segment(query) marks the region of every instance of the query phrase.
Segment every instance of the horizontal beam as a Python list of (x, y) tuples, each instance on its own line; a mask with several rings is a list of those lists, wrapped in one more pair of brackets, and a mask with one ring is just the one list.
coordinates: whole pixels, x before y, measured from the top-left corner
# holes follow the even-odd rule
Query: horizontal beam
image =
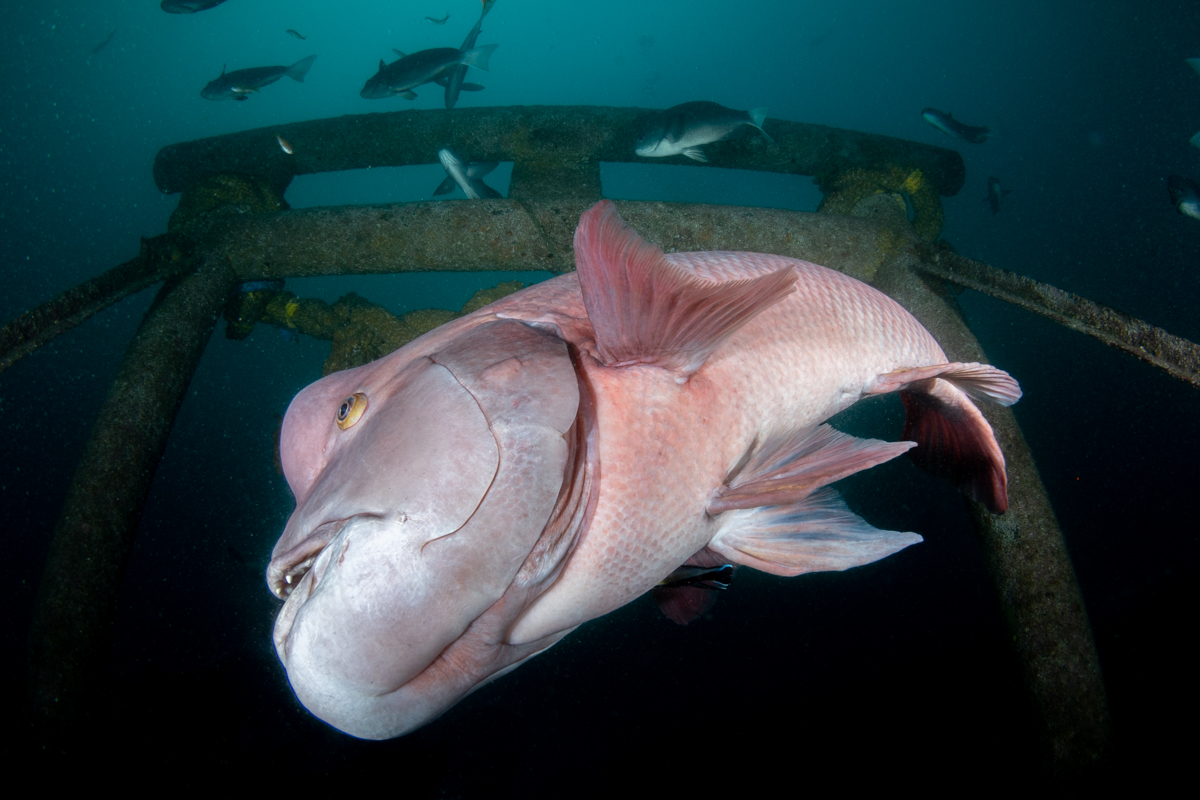
[[(616, 162), (669, 163), (821, 176), (886, 164), (921, 171), (943, 196), (955, 195), (965, 180), (964, 162), (957, 151), (880, 135), (770, 118), (764, 126), (774, 143), (752, 132), (740, 138), (707, 146), (708, 165), (680, 156), (663, 160), (636, 157), (633, 146), (643, 123), (654, 109), (587, 106), (513, 106), (444, 110), (417, 110), (354, 115), (278, 125), (165, 146), (156, 156), (153, 172), (156, 184), (163, 193), (178, 193), (210, 175), (231, 172), (262, 176), (282, 191), (296, 175), (355, 169), (437, 163), (437, 151), (449, 143), (471, 160), (494, 160), (561, 168), (565, 173), (579, 163)], [(277, 134), (291, 143), (295, 154), (285, 154), (276, 139)]]
[(1200, 346), (1141, 320), (1044, 283), (933, 247), (923, 247), (922, 259), (913, 262), (916, 269), (960, 286), (982, 292), (1046, 317), (1074, 330), (1087, 334), (1153, 365), (1194, 386), (1200, 387)]

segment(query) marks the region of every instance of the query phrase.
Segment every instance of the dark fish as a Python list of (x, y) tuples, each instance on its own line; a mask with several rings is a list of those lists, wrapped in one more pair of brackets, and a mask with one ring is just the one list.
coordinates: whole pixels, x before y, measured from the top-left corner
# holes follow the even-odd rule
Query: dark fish
[(1012, 190), (1006, 189), (1002, 190), (999, 179), (993, 175), (988, 178), (988, 186), (987, 195), (982, 202), (989, 203), (992, 212), (995, 216), (1000, 213), (1002, 198), (1010, 194)]
[(1168, 180), (1168, 188), (1171, 201), (1180, 214), (1200, 220), (1200, 186), (1195, 181), (1176, 175), (1169, 175)]
[(274, 66), (243, 69), (228, 73), (223, 69), (221, 76), (207, 84), (201, 92), (201, 96), (210, 100), (234, 99), (240, 101), (248, 99), (249, 93), (277, 81), (285, 75), (298, 82), (302, 82), (317, 56), (312, 55), (289, 66)]
[(225, 0), (162, 0), (160, 6), (164, 12), (176, 14), (192, 14), (215, 7), (225, 2)]
[(450, 147), (440, 149), (438, 154), (439, 160), (447, 172), (447, 177), (434, 191), (435, 196), (452, 192), (456, 185), (471, 199), (490, 198), (503, 198), (500, 193), (483, 182), (482, 177), (494, 170), (499, 165), (496, 161), (471, 163), (464, 160)]
[(115, 35), (115, 29), (107, 35), (103, 40), (93, 47), (92, 54), (96, 54), (106, 47), (111, 41)]
[(698, 161), (709, 161), (699, 146), (741, 135), (743, 126), (756, 127), (769, 142), (774, 140), (761, 128), (768, 109), (764, 107), (745, 111), (733, 110), (710, 101), (697, 101), (681, 104), (653, 115), (646, 122), (637, 140), (635, 151), (637, 155), (645, 157), (665, 157), (681, 154)]
[[(467, 65), (461, 64), (448, 77), (445, 87), (445, 107), (449, 109), (454, 108), (461, 90), (476, 91), (485, 88), (477, 84), (463, 82), (467, 71)], [(484, 0), (480, 17), (467, 36), (460, 50), (467, 51), (475, 47), (476, 40), (481, 30), (481, 23), (494, 4), (494, 0)]]
[(378, 72), (367, 81), (360, 93), (364, 99), (382, 99), (398, 95), (407, 99), (415, 99), (416, 95), (411, 89), (426, 83), (450, 79), (460, 65), (473, 66), (484, 71), (488, 71), (488, 59), (497, 46), (493, 44), (463, 51), (452, 48), (434, 48), (403, 56), (391, 65), (380, 60)]
[(443, 25), (447, 22), (450, 17), (448, 13), (441, 19), (437, 19), (429, 16), (425, 17), (426, 20), (436, 25)]
[(730, 563), (712, 567), (695, 566), (684, 564), (677, 568), (657, 585), (662, 588), (681, 588), (690, 586), (713, 590), (727, 590), (733, 577), (733, 567)]
[(954, 119), (950, 113), (946, 113), (932, 108), (925, 108), (921, 113), (922, 118), (940, 131), (969, 143), (983, 143), (994, 133), (987, 127), (982, 127), (966, 125)]
[(306, 40), (306, 37), (301, 34), (297, 31), (293, 29), (288, 29), (284, 32), (298, 39), (302, 40)]

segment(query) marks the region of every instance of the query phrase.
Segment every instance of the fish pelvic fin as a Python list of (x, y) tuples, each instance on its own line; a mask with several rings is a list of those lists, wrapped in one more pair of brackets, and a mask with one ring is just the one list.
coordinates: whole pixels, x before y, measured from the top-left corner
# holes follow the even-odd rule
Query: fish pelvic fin
[(706, 163), (710, 160), (701, 149), (697, 147), (687, 148), (681, 151), (681, 154), (689, 158), (701, 162)]
[(707, 547), (732, 562), (773, 574), (790, 577), (811, 572), (843, 570), (880, 560), (922, 540), (918, 533), (877, 530), (848, 509), (838, 493), (831, 488), (821, 488), (795, 504), (730, 511), (728, 521)]
[(719, 282), (703, 280), (682, 266), (667, 261), (660, 248), (644, 240), (622, 220), (611, 201), (603, 200), (584, 213), (574, 236), (574, 251), (585, 308), (594, 329), (598, 359), (606, 366), (619, 367), (646, 364), (672, 370), (683, 383), (726, 338), (759, 313), (794, 292), (797, 275), (792, 266), (750, 279)]
[(828, 425), (818, 425), (765, 443), (752, 449), (752, 455), (739, 466), (710, 500), (706, 510), (713, 515), (736, 509), (791, 505), (799, 502), (822, 487), (855, 473), (895, 458), (917, 445), (912, 441), (889, 442), (873, 439), (860, 439), (836, 430)]
[(306, 75), (318, 56), (314, 54), (303, 59), (290, 66), (284, 74), (296, 81), (303, 83)]
[(752, 109), (747, 112), (750, 118), (750, 124), (757, 128), (766, 140), (770, 143), (774, 143), (773, 139), (762, 127), (765, 121), (768, 110), (768, 106)]

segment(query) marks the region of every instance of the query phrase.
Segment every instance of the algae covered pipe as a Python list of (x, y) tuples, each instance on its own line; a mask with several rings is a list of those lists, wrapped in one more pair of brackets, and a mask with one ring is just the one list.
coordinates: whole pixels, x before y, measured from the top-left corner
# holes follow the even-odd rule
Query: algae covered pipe
[(168, 281), (161, 289), (128, 348), (118, 374), (98, 414), (54, 530), (31, 629), (28, 668), (34, 722), (49, 743), (68, 749), (87, 746), (86, 737), (101, 720), (90, 718), (104, 687), (96, 683), (104, 664), (126, 566), (153, 478), (178, 410), (235, 278), (223, 264), (211, 261), (194, 274)]
[[(615, 162), (654, 163), (661, 160), (639, 158), (633, 151), (642, 123), (657, 111), (653, 109), (592, 106), (512, 106), (441, 110), (413, 110), (355, 115), (291, 123), (169, 145), (160, 150), (154, 161), (154, 180), (162, 193), (182, 192), (201, 180), (220, 173), (242, 173), (265, 177), (280, 193), (296, 175), (353, 169), (437, 163), (437, 151), (448, 144), (474, 160), (511, 161), (551, 173), (582, 163)], [(954, 150), (874, 134), (770, 118), (764, 125), (776, 142), (770, 145), (757, 136), (722, 142), (709, 148), (710, 166), (816, 176), (834, 175), (850, 169), (888, 165), (920, 170), (942, 196), (956, 195), (966, 178), (963, 157)], [(282, 136), (293, 145), (291, 155), (282, 151), (275, 136)], [(680, 157), (669, 162), (703, 167), (699, 162)]]

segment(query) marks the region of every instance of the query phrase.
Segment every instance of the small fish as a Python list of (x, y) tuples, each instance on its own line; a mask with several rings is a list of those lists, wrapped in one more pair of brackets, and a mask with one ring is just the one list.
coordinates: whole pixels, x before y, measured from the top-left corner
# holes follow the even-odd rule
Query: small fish
[(503, 198), (500, 193), (483, 182), (482, 177), (494, 170), (499, 165), (496, 161), (472, 163), (468, 163), (448, 146), (438, 151), (439, 160), (447, 172), (447, 176), (434, 191), (435, 196), (452, 192), (457, 184), (469, 199), (492, 198)]
[(306, 37), (301, 34), (297, 31), (293, 29), (288, 29), (284, 32), (298, 39), (302, 40), (306, 40)]
[(998, 215), (1000, 212), (1002, 198), (1010, 194), (1012, 190), (1006, 189), (1002, 190), (999, 179), (994, 176), (989, 176), (987, 186), (988, 186), (987, 195), (981, 202), (990, 204), (991, 210), (994, 215)]
[(460, 65), (472, 66), (487, 72), (489, 57), (499, 45), (494, 44), (465, 50), (450, 48), (433, 48), (410, 54), (402, 54), (400, 59), (389, 65), (380, 59), (378, 72), (367, 81), (360, 93), (364, 99), (381, 99), (398, 96), (411, 100), (418, 96), (411, 89), (426, 83), (449, 79)]
[(768, 109), (764, 107), (743, 111), (733, 110), (710, 101), (697, 101), (678, 105), (653, 115), (644, 125), (635, 147), (636, 154), (645, 157), (666, 157), (680, 154), (701, 162), (709, 161), (699, 146), (714, 142), (734, 138), (742, 134), (744, 126), (756, 127), (769, 142), (773, 141), (762, 127)]
[(115, 29), (107, 35), (103, 40), (93, 47), (92, 54), (96, 54), (106, 47), (111, 41), (115, 35), (116, 31)]
[(722, 591), (728, 589), (733, 575), (733, 565), (725, 564), (714, 567), (703, 567), (684, 564), (674, 570), (656, 586), (663, 588), (672, 588), (695, 587)]
[[(484, 87), (477, 84), (464, 82), (468, 66), (464, 64), (458, 66), (455, 70), (445, 77), (445, 107), (449, 109), (453, 108), (461, 91), (481, 91)], [(459, 51), (468, 51), (475, 47), (476, 41), (481, 29), (482, 21), (494, 4), (494, 0), (482, 0), (482, 11), (479, 19), (468, 34)], [(435, 82), (442, 83), (442, 79), (438, 78)]]
[(922, 118), (940, 131), (969, 143), (983, 143), (994, 134), (988, 127), (971, 126), (962, 123), (954, 119), (951, 114), (931, 108), (924, 108), (921, 113)]
[(205, 10), (213, 8), (225, 2), (225, 0), (162, 0), (160, 6), (164, 12), (175, 14), (193, 14)]
[(294, 152), (292, 145), (280, 135), (276, 134), (277, 140), (282, 150), (287, 154), (292, 155)]
[(450, 16), (447, 12), (446, 16), (441, 19), (437, 19), (426, 15), (425, 19), (431, 23), (437, 25), (443, 25), (447, 22)]
[(1168, 180), (1168, 188), (1171, 201), (1179, 213), (1185, 216), (1200, 220), (1200, 186), (1195, 181), (1176, 175), (1169, 175)]
[(227, 73), (223, 67), (221, 76), (207, 84), (201, 92), (201, 96), (210, 100), (234, 99), (240, 101), (247, 100), (250, 92), (256, 92), (259, 88), (273, 83), (285, 76), (302, 83), (317, 56), (313, 55), (301, 60), (290, 66), (277, 66), (249, 68)]

